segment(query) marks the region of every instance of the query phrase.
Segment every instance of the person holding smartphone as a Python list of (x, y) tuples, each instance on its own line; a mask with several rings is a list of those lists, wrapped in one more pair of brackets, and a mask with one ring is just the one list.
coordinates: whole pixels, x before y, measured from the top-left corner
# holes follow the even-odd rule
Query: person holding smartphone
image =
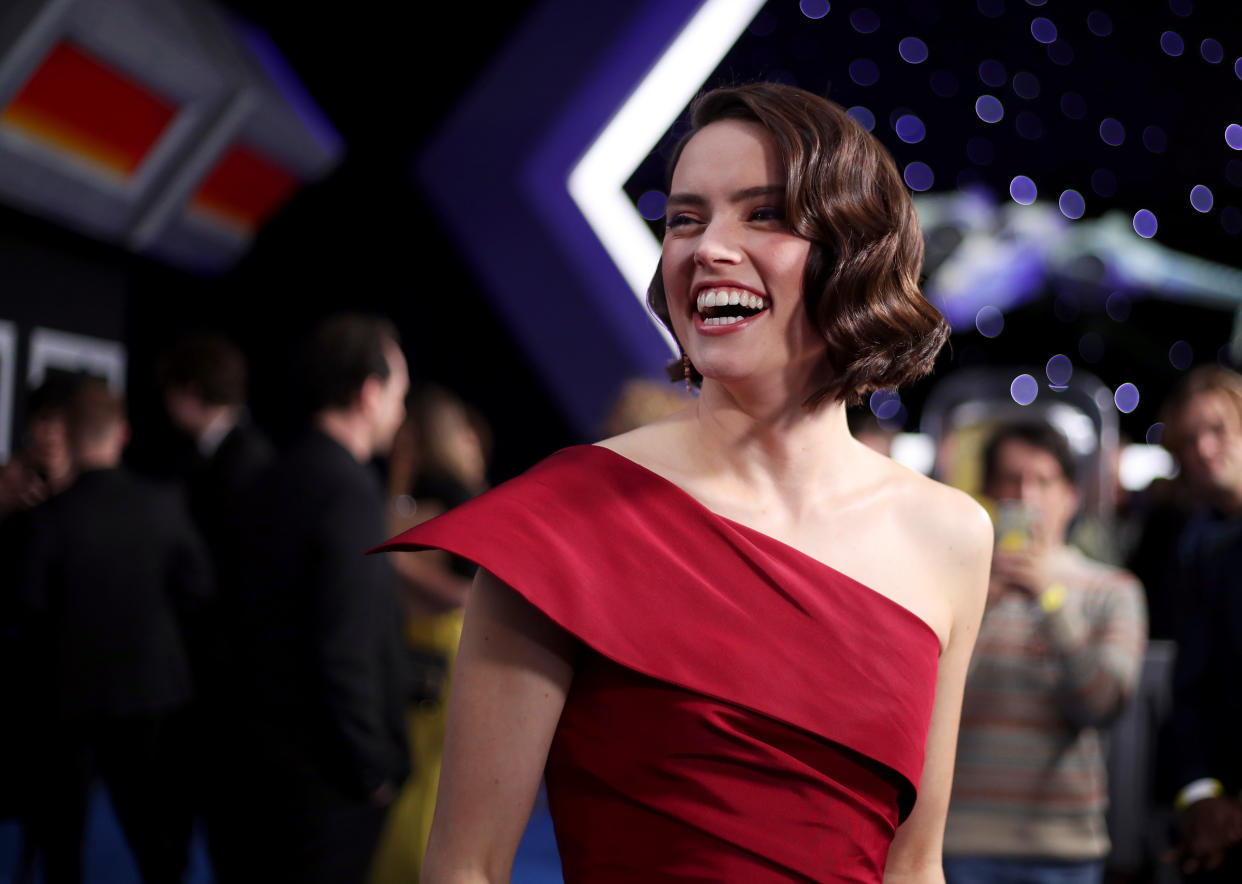
[(1101, 731), (1118, 716), (1137, 685), (1146, 643), (1147, 625), (1142, 585), (1129, 573), (1090, 559), (1066, 543), (1067, 532), (1079, 505), (1075, 460), (1063, 435), (1045, 423), (1024, 423), (1000, 427), (984, 450), (985, 493), (997, 502), (996, 537), (987, 605), (966, 686), (945, 841), (947, 884), (986, 882), (1056, 882), (1099, 884), (1110, 847), (1104, 815), (1107, 791)]

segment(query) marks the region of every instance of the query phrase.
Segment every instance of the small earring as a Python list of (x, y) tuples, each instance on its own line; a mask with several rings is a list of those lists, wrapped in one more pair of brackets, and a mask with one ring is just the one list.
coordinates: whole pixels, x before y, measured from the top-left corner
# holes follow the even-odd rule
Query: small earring
[(683, 353), (683, 366), (685, 385), (687, 394), (692, 393), (692, 386), (691, 363), (687, 354)]

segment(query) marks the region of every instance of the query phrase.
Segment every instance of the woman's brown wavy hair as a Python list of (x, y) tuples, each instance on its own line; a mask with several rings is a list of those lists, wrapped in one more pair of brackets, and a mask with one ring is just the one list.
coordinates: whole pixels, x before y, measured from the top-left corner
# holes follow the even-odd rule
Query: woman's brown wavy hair
[[(699, 96), (691, 106), (691, 131), (677, 144), (669, 165), (669, 180), (686, 143), (703, 127), (723, 119), (757, 122), (773, 137), (786, 177), (785, 211), (791, 231), (811, 242), (804, 280), (804, 301), (811, 321), (827, 340), (831, 379), (804, 403), (810, 408), (830, 399), (856, 404), (871, 390), (900, 386), (928, 373), (950, 330), (942, 315), (922, 296), (918, 281), (923, 259), (923, 241), (913, 202), (887, 150), (832, 101), (791, 86), (765, 83), (715, 89)], [(648, 306), (672, 332), (660, 265), (648, 290)], [(682, 361), (669, 365), (670, 378), (683, 378)], [(692, 381), (701, 384), (701, 377), (692, 368)]]

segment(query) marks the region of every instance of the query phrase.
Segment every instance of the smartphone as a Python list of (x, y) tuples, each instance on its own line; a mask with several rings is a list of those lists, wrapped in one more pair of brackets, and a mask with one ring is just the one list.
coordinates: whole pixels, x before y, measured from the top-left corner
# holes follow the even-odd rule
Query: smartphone
[(997, 502), (994, 521), (996, 542), (996, 550), (1006, 552), (1012, 552), (1022, 550), (1028, 547), (1032, 541), (1034, 522), (1034, 512), (1020, 501), (1006, 500)]

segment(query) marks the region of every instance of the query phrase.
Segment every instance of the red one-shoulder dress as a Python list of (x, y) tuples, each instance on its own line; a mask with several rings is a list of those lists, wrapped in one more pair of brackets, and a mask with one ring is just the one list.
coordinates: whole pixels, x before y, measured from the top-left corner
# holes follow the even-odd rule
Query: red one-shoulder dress
[(880, 882), (894, 831), (912, 808), (922, 768), (940, 650), (935, 632), (905, 607), (780, 541), (715, 514), (668, 480), (605, 448), (579, 445), (557, 453), (517, 478), (386, 543), (381, 549), (444, 549), (477, 562), (522, 595), (581, 642), (581, 653), (548, 759), (545, 781), (566, 882)]

